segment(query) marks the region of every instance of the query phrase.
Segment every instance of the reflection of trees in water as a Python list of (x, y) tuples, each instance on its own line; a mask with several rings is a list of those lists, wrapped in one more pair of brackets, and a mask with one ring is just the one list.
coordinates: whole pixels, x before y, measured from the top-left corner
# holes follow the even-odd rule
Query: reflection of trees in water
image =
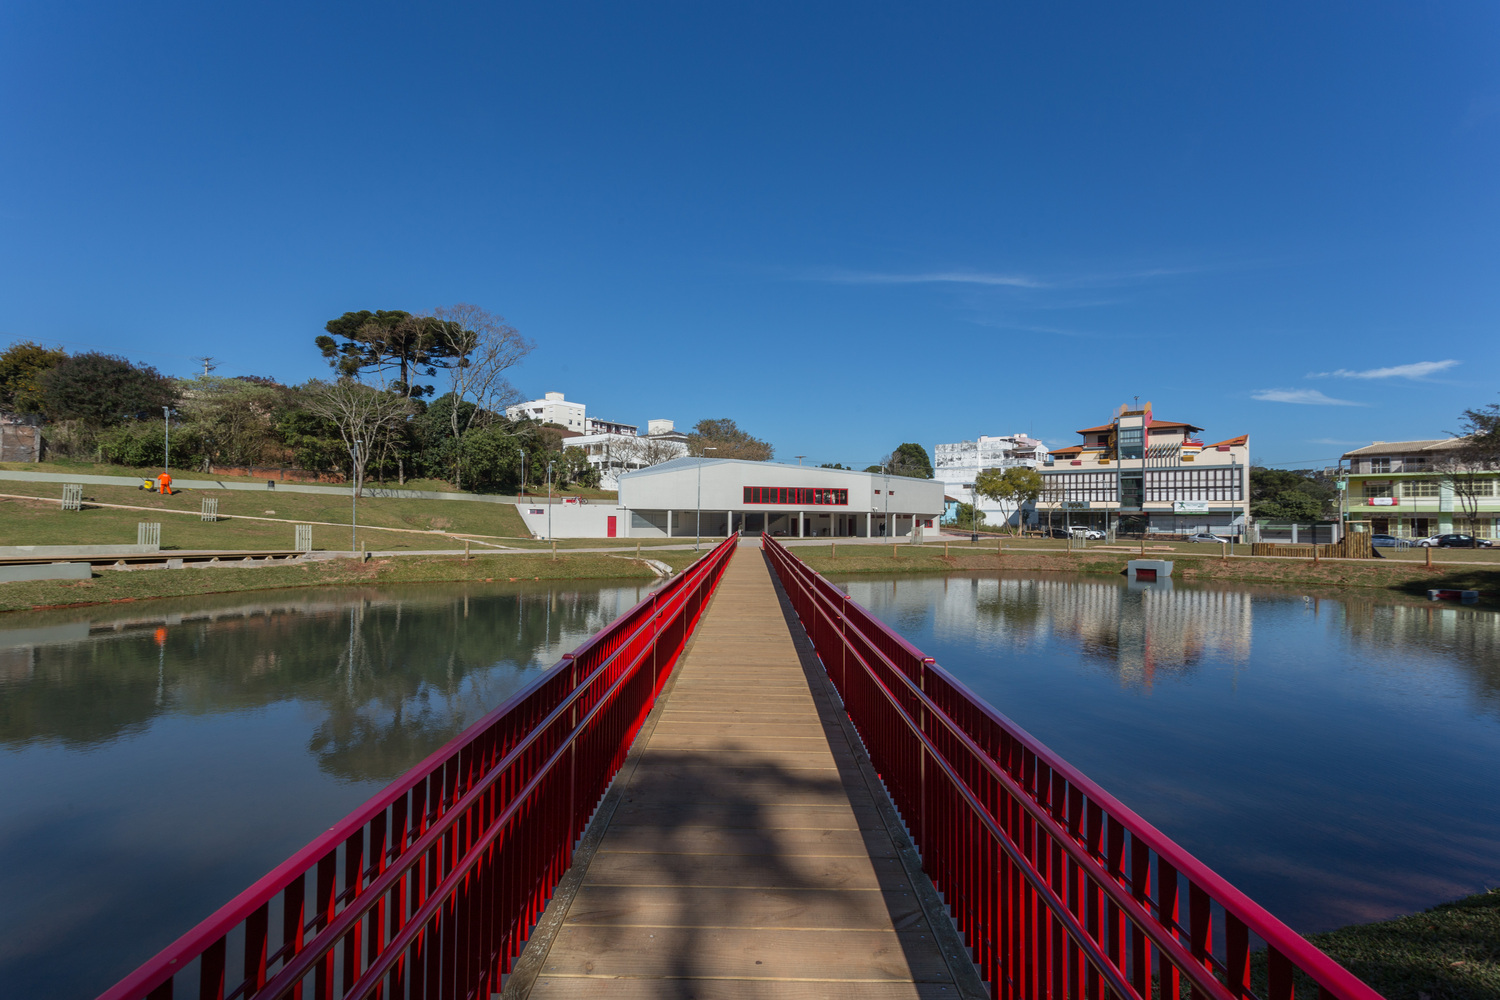
[(630, 592), (568, 592), (534, 588), (455, 586), (369, 590), (236, 606), (207, 613), (98, 622), (51, 643), (55, 625), (27, 631), (24, 620), (7, 618), (0, 639), (11, 642), (0, 654), (0, 745), (12, 748), (53, 741), (78, 750), (98, 746), (143, 730), (161, 713), (205, 715), (254, 709), (293, 699), (315, 703), (327, 714), (309, 743), (325, 770), (347, 780), (387, 779), (398, 774), (496, 704), (524, 681), (526, 672), (552, 660), (604, 624), (634, 599)]
[(1436, 656), (1461, 667), (1477, 704), (1492, 714), (1500, 715), (1500, 613), (1435, 603), (1425, 605), (1383, 604), (1364, 599), (1345, 597), (1341, 601), (1344, 609), (1343, 628), (1348, 644), (1369, 654), (1372, 659), (1409, 658)]

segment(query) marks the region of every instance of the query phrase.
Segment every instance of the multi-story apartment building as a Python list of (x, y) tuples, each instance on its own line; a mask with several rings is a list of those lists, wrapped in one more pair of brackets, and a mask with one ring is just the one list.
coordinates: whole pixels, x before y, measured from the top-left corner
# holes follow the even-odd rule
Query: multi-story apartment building
[[(975, 440), (936, 445), (934, 449), (934, 477), (944, 483), (946, 496), (957, 502), (971, 504), (976, 502), (974, 491), (976, 478), (981, 471), (1022, 466), (1036, 468), (1047, 461), (1048, 451), (1046, 445), (1024, 434), (1005, 436), (980, 436)], [(977, 502), (987, 525), (1012, 523), (1023, 514), (1012, 504), (978, 497)]]
[(1248, 434), (1207, 444), (1198, 436), (1203, 429), (1193, 424), (1156, 419), (1149, 401), (1143, 409), (1118, 408), (1110, 423), (1081, 429), (1082, 443), (1053, 451), (1051, 464), (1042, 469), (1045, 488), (1037, 510), (1057, 522), (1133, 532), (1180, 534), (1209, 531), (1222, 535), (1244, 535), (1249, 491), (1249, 453)]
[(1371, 521), (1371, 532), (1411, 539), (1458, 531), (1484, 538), (1500, 538), (1500, 470), (1471, 472), (1455, 459), (1463, 438), (1380, 442), (1343, 454), (1340, 471), (1347, 473), (1344, 509), (1347, 519)]
[(563, 392), (546, 392), (543, 399), (524, 402), (508, 406), (505, 413), (509, 419), (515, 420), (527, 418), (543, 423), (554, 423), (571, 432), (582, 434), (587, 431), (586, 404), (566, 401)]
[[(622, 431), (592, 431), (587, 435), (567, 437), (564, 444), (583, 448), (590, 464), (600, 471), (600, 486), (605, 489), (618, 489), (619, 476), (624, 473), (656, 465), (688, 454), (687, 436), (675, 430), (673, 420), (654, 419), (649, 421), (647, 434), (639, 435), (631, 425), (612, 425), (627, 429)], [(592, 417), (588, 424), (596, 425)]]

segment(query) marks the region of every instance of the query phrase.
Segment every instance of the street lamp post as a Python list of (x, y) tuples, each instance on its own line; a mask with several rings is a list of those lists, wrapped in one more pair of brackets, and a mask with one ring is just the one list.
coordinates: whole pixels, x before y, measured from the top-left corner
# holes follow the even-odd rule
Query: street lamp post
[(357, 550), (357, 498), (359, 486), (358, 477), (358, 457), (360, 445), (360, 441), (355, 439), (350, 446), (351, 460), (351, 553)]
[[(694, 552), (698, 551), (701, 540), (701, 484), (702, 458), (707, 456), (700, 456), (697, 471), (697, 511), (695, 517), (695, 541)], [(715, 446), (705, 446), (702, 450), (706, 452), (718, 450)]]
[(547, 467), (548, 513), (548, 539), (552, 540), (553, 535), (552, 522), (552, 486), (551, 488), (553, 464), (550, 460)]
[(170, 440), (169, 407), (163, 405), (164, 425), (164, 472), (169, 474)]

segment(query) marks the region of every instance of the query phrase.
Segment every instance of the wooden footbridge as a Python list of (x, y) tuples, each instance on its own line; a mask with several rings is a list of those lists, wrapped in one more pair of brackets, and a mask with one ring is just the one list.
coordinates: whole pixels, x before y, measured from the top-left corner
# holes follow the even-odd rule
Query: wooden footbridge
[(777, 543), (728, 540), (480, 722), (106, 993), (107, 998), (433, 997), (640, 998), (1036, 998), (1288, 1000), (1309, 987), (1337, 1000), (1373, 1000), (1377, 995), (999, 714)]

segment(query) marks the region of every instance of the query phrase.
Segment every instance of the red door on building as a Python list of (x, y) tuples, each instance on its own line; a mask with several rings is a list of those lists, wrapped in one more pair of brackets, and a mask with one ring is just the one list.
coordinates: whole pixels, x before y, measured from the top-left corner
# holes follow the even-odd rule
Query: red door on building
[(616, 516), (611, 515), (607, 517), (607, 537), (612, 538), (616, 537), (617, 531), (617, 520)]

